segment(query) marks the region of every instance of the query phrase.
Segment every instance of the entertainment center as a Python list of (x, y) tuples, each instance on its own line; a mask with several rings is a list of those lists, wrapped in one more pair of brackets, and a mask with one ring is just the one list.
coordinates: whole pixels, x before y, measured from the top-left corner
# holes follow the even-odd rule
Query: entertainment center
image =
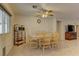
[(67, 40), (72, 40), (77, 39), (77, 32), (75, 30), (75, 25), (69, 25), (66, 27), (65, 38)]

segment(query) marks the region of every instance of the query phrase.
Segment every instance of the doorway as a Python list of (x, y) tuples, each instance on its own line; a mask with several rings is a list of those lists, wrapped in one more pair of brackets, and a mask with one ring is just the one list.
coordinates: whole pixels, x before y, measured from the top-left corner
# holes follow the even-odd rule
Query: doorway
[(63, 30), (63, 26), (62, 21), (57, 21), (57, 31), (59, 34), (60, 38), (58, 39), (62, 40)]
[(76, 29), (77, 35), (77, 39), (79, 39), (79, 25), (76, 25)]

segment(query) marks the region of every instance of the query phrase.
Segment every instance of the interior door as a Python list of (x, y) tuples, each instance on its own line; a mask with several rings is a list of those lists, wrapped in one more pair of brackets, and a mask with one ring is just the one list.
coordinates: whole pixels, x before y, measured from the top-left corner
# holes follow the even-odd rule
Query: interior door
[(76, 25), (77, 37), (78, 40), (79, 38), (79, 25)]
[(61, 21), (57, 21), (57, 32), (59, 33), (60, 39), (61, 41), (62, 37), (61, 34), (62, 36), (62, 22)]

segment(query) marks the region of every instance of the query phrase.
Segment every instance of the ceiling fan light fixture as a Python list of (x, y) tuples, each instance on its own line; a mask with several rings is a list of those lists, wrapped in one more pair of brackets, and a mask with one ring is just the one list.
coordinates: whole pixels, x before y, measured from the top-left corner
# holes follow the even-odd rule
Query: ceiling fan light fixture
[(50, 11), (50, 13), (54, 11), (50, 10), (48, 10), (49, 13)]
[(42, 17), (45, 18), (49, 15), (46, 14), (43, 14)]
[(43, 13), (42, 17), (44, 18), (45, 16)]
[(49, 13), (50, 12), (46, 12), (47, 16)]
[(40, 17), (45, 18), (49, 16), (55, 16), (53, 14), (53, 10), (46, 9), (42, 8), (38, 8), (38, 6), (36, 5), (31, 6), (35, 9), (38, 9), (40, 11), (37, 13), (37, 17)]

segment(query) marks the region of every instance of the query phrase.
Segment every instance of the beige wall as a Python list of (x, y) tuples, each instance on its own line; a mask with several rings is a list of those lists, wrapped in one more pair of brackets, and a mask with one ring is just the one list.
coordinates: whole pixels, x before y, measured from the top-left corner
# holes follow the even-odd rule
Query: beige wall
[(55, 32), (56, 30), (56, 18), (54, 17), (50, 17), (43, 19), (45, 18), (41, 19), (41, 23), (39, 25), (37, 22), (37, 18), (32, 16), (16, 16), (15, 19), (15, 24), (25, 25), (24, 26), (26, 27), (26, 31), (29, 35), (33, 35), (37, 32), (43, 31), (50, 32)]
[[(13, 46), (13, 31), (12, 26), (13, 20), (13, 16), (11, 18), (11, 25), (10, 32), (5, 34), (0, 35), (0, 55), (2, 55), (2, 50), (5, 46), (6, 48), (6, 55), (7, 55)], [(3, 4), (4, 7), (13, 15), (12, 11), (11, 10), (8, 4)]]

